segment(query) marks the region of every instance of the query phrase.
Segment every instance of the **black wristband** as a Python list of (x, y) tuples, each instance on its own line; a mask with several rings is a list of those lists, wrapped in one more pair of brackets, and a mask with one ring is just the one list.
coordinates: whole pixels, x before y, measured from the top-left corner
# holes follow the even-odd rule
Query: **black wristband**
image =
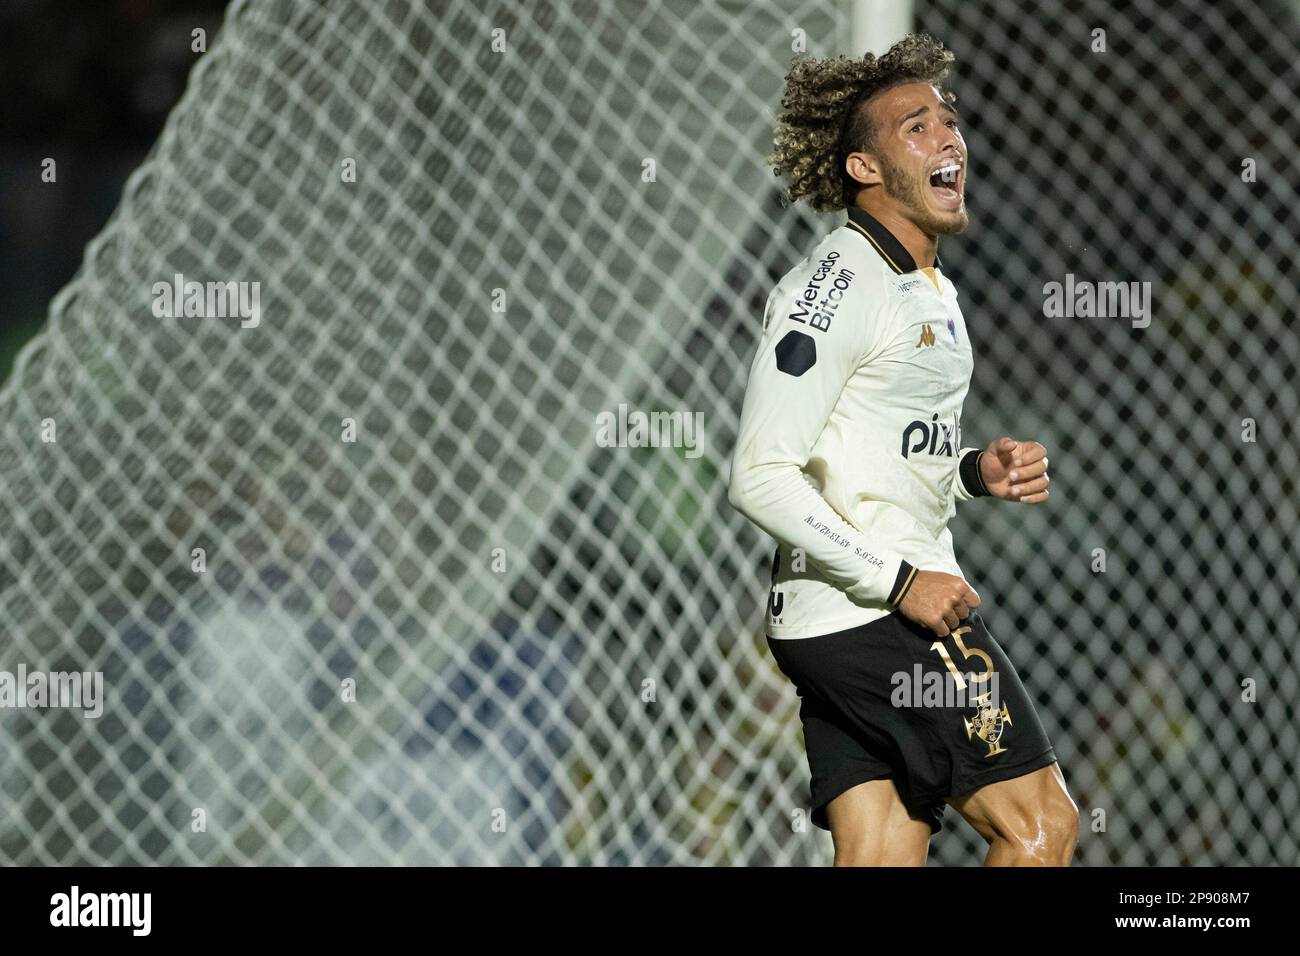
[(983, 482), (979, 467), (979, 460), (986, 451), (980, 450), (973, 450), (965, 455), (959, 464), (959, 476), (967, 493), (974, 497), (987, 496), (991, 494)]

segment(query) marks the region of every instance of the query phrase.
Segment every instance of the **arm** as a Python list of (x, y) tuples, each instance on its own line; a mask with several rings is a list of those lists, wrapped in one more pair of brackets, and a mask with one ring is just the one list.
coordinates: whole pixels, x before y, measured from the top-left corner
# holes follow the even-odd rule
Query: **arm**
[(769, 300), (763, 335), (750, 371), (729, 487), (729, 502), (767, 533), (788, 546), (801, 548), (823, 575), (857, 603), (897, 606), (915, 574), (913, 567), (898, 554), (874, 544), (836, 512), (814, 488), (802, 471), (850, 376), (872, 351), (879, 331), (877, 309), (868, 302), (859, 280), (850, 286), (825, 331), (796, 320), (804, 287), (799, 282)]

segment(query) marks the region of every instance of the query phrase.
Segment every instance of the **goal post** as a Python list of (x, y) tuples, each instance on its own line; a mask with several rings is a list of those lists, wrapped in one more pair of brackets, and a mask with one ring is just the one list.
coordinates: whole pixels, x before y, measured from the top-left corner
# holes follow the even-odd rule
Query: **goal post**
[(914, 29), (914, 12), (915, 0), (849, 0), (849, 44), (848, 55), (860, 57), (868, 51), (878, 56), (883, 54), (891, 45)]

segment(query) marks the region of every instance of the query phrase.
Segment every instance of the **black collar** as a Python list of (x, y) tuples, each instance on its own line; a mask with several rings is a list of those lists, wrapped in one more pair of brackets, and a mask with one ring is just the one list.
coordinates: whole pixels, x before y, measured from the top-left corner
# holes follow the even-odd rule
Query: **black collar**
[[(916, 262), (900, 241), (880, 222), (860, 207), (852, 206), (847, 209), (849, 226), (864, 235), (894, 272), (900, 274), (919, 270)], [(936, 253), (935, 269), (942, 268)]]

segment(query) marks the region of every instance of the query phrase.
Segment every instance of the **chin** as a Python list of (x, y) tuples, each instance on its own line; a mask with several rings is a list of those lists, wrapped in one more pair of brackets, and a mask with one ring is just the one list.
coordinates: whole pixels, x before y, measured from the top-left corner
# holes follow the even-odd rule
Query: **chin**
[(969, 216), (964, 204), (956, 210), (930, 211), (926, 218), (925, 222), (920, 224), (925, 232), (934, 236), (941, 236), (954, 235), (960, 233), (966, 229), (969, 223)]
[(935, 235), (953, 235), (963, 232), (969, 224), (969, 216), (964, 205), (959, 212), (946, 215), (939, 220), (940, 227)]

